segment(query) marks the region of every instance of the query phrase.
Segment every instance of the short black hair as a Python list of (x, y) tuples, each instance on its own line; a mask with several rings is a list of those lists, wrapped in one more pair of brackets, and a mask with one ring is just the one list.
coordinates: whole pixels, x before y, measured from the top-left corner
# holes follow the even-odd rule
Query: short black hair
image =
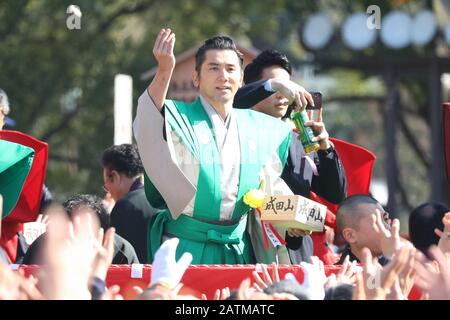
[(439, 237), (433, 232), (436, 228), (442, 231), (444, 227), (442, 219), (446, 213), (450, 211), (449, 207), (442, 203), (438, 202), (426, 202), (421, 204), (412, 210), (409, 217), (409, 233), (410, 239), (414, 246), (428, 256), (427, 250), (432, 244), (437, 245), (439, 241)]
[(243, 55), (237, 48), (234, 42), (230, 37), (226, 36), (216, 36), (206, 40), (202, 46), (197, 50), (195, 57), (195, 70), (200, 73), (201, 66), (205, 60), (206, 52), (209, 50), (216, 50), (214, 49), (223, 50), (230, 50), (234, 51), (237, 55), (239, 59), (241, 68), (243, 65)]
[(324, 300), (352, 300), (353, 298), (354, 286), (350, 284), (342, 283), (331, 287), (326, 290)]
[(126, 176), (130, 178), (134, 178), (144, 173), (144, 169), (138, 152), (137, 146), (132, 144), (121, 144), (112, 146), (106, 149), (103, 153), (101, 161), (104, 168), (108, 168), (110, 170), (115, 170), (126, 175)]
[(110, 226), (110, 217), (106, 209), (103, 205), (102, 200), (98, 196), (87, 194), (77, 195), (72, 196), (66, 200), (63, 204), (64, 209), (69, 216), (72, 217), (73, 212), (81, 208), (84, 208), (92, 210), (95, 213), (99, 220), (100, 226), (102, 228), (106, 231)]
[(369, 195), (363, 194), (356, 194), (348, 197), (340, 203), (339, 207), (336, 213), (336, 222), (339, 232), (342, 232), (342, 230), (350, 225), (354, 227), (358, 226), (361, 218), (366, 214), (371, 212), (361, 212), (359, 205), (364, 204), (371, 204), (377, 206), (382, 206), (376, 199)]
[(292, 77), (292, 66), (289, 60), (286, 55), (276, 50), (265, 50), (258, 55), (252, 62), (247, 65), (244, 71), (244, 83), (247, 84), (258, 81), (262, 78), (262, 73), (264, 69), (269, 67), (276, 66), (282, 68), (288, 72)]

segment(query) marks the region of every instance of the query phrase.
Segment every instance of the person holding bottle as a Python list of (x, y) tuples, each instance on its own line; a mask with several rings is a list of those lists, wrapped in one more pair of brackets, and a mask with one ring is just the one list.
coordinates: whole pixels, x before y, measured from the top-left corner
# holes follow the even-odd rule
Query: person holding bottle
[[(317, 152), (306, 152), (298, 132), (290, 118), (292, 113), (295, 117), (308, 112), (304, 109), (308, 103), (314, 106), (314, 102), (310, 93), (301, 86), (291, 80), (292, 68), (287, 56), (275, 50), (266, 50), (259, 54), (244, 70), (244, 86), (239, 89), (235, 97), (233, 106), (239, 109), (251, 107), (251, 109), (273, 116), (291, 124), (294, 131), (294, 135), (290, 146), (288, 159), (281, 177), (295, 194), (310, 198), (310, 190), (334, 205), (346, 199), (347, 185), (344, 169), (323, 122), (322, 109), (318, 110), (316, 119), (309, 119), (302, 124), (312, 130), (314, 134), (311, 142), (316, 144)], [(291, 228), (286, 236), (287, 245), (290, 250), (290, 255), (292, 263), (299, 263), (303, 261), (309, 262), (309, 257), (313, 255), (313, 243), (311, 237), (304, 231)], [(293, 101), (297, 106), (294, 111), (291, 106)]]

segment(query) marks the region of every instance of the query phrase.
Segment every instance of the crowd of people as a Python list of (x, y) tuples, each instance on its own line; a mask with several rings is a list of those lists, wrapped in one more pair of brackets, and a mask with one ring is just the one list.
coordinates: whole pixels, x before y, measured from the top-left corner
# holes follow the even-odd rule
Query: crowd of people
[[(110, 264), (152, 264), (151, 280), (147, 288), (134, 287), (134, 299), (321, 300), (407, 299), (414, 287), (421, 291), (421, 299), (450, 299), (450, 209), (442, 203), (426, 202), (415, 208), (409, 215), (409, 236), (401, 237), (399, 219), (391, 219), (380, 203), (369, 194), (347, 194), (349, 181), (338, 151), (326, 130), (322, 109), (309, 112), (309, 120), (304, 124), (313, 130), (318, 151), (306, 153), (300, 135), (290, 120), (290, 112), (301, 112), (309, 105), (314, 107), (314, 100), (307, 90), (291, 80), (292, 66), (285, 55), (275, 50), (262, 51), (244, 70), (242, 56), (230, 37), (218, 36), (206, 40), (196, 53), (192, 80), (200, 95), (191, 103), (166, 99), (176, 60), (174, 55), (175, 35), (170, 29), (162, 29), (155, 40), (153, 52), (159, 66), (152, 82), (139, 98), (133, 128), (136, 144), (115, 145), (105, 149), (101, 157), (105, 194), (103, 199), (90, 193), (70, 196), (61, 206), (53, 203), (47, 186), (43, 185), (39, 221), (47, 230), (29, 244), (19, 229), (13, 258), (0, 246), (0, 299), (123, 299), (118, 286), (106, 287), (106, 277)], [(335, 216), (335, 226), (326, 222), (321, 233), (327, 236), (314, 241), (310, 230), (295, 227), (285, 228), (274, 224), (269, 231), (278, 236), (267, 245), (267, 229), (257, 210), (243, 199), (250, 190), (258, 190), (267, 195), (298, 195), (309, 198), (312, 192), (327, 202), (338, 206)], [(191, 264), (255, 264), (255, 271), (236, 288), (218, 288), (214, 297), (181, 294), (183, 276)], [(33, 160), (33, 149), (5, 140), (0, 140), (0, 172), (8, 173), (0, 182), (0, 216), (5, 219), (14, 208)], [(333, 255), (332, 264), (341, 265), (340, 272), (326, 276), (325, 265), (331, 261), (315, 256), (319, 246)], [(280, 264), (300, 265), (305, 276), (302, 282), (289, 272), (282, 280), (277, 269)], [(38, 276), (26, 276), (23, 271), (12, 271), (8, 264), (41, 265)], [(0, 130), (10, 109), (6, 93), (0, 89)]]

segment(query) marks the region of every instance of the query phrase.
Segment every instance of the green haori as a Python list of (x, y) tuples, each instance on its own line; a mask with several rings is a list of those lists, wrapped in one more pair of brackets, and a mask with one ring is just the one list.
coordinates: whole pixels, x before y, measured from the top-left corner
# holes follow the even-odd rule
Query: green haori
[[(244, 233), (240, 234), (241, 240), (238, 244), (227, 243), (225, 247), (234, 249), (224, 249), (224, 244), (208, 241), (199, 246), (193, 245), (192, 240), (184, 239), (189, 232), (195, 233), (197, 227), (203, 230), (197, 222), (191, 222), (189, 229), (183, 225), (187, 218), (194, 221), (202, 220), (213, 221), (220, 221), (221, 189), (221, 173), (220, 156), (213, 135), (213, 127), (198, 97), (191, 105), (180, 101), (166, 100), (164, 111), (166, 122), (186, 146), (193, 156), (199, 161), (200, 165), (198, 180), (193, 182), (197, 189), (192, 219), (183, 214), (176, 220), (169, 220), (170, 214), (164, 201), (145, 173), (144, 179), (146, 196), (152, 206), (162, 209), (149, 224), (149, 262), (153, 261), (153, 255), (160, 246), (162, 233), (167, 232), (165, 225), (170, 225), (173, 231), (175, 224), (179, 224), (183, 228), (177, 228), (172, 234), (180, 238), (179, 250), (191, 251), (195, 251), (194, 264), (213, 263), (250, 263), (252, 254)], [(243, 195), (253, 188), (258, 188), (260, 181), (259, 174), (264, 164), (277, 152), (283, 166), (287, 158), (291, 136), (291, 129), (279, 120), (261, 113), (243, 109), (233, 109), (237, 121), (240, 149), (240, 168), (239, 185), (236, 204), (232, 217), (232, 221), (246, 221), (241, 219), (251, 209), (243, 201)], [(223, 231), (221, 226), (212, 223), (208, 226), (213, 230), (226, 234), (238, 235), (230, 230)], [(270, 136), (266, 131), (270, 128)], [(191, 245), (197, 248), (192, 250)], [(238, 226), (233, 227), (242, 230)]]
[(5, 218), (13, 210), (17, 203), (27, 176), (31, 169), (35, 153), (33, 149), (23, 145), (4, 140), (0, 140), (0, 193), (3, 198), (3, 203), (2, 218)]

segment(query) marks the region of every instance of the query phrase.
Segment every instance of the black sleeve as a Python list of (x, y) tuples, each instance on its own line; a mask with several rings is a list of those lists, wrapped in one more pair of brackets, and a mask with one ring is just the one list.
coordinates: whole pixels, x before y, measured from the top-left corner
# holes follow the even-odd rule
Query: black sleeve
[(323, 198), (332, 203), (337, 204), (341, 202), (345, 199), (347, 192), (347, 186), (345, 172), (336, 150), (332, 150), (328, 155), (325, 151), (317, 151), (319, 161), (318, 169), (319, 175), (313, 177), (311, 185), (311, 190)]
[(285, 239), (287, 248), (293, 250), (297, 250), (302, 246), (303, 238), (304, 237), (292, 237), (288, 235), (287, 230), (286, 232)]
[(275, 92), (267, 91), (264, 87), (264, 83), (268, 80), (261, 80), (256, 82), (251, 83), (240, 88), (237, 92), (234, 98), (233, 107), (241, 109), (251, 108), (259, 102), (272, 95)]
[(45, 244), (46, 238), (46, 233), (43, 233), (36, 239), (33, 242), (28, 248), (22, 261), (22, 264), (27, 265), (40, 265), (44, 263), (43, 249)]
[(117, 234), (115, 234), (114, 241), (114, 255), (113, 259), (112, 264), (132, 264), (139, 263), (139, 260), (135, 251), (134, 247), (126, 240)]

